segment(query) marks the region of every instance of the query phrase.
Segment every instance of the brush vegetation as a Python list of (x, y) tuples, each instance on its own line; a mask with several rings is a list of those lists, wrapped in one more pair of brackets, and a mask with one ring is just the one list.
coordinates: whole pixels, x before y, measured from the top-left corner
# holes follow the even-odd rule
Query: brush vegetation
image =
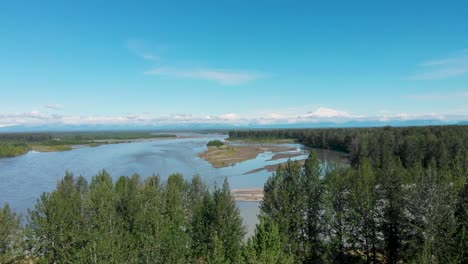
[(207, 147), (219, 147), (224, 146), (224, 142), (223, 142), (219, 140), (211, 140), (213, 141), (209, 141), (207, 144)]

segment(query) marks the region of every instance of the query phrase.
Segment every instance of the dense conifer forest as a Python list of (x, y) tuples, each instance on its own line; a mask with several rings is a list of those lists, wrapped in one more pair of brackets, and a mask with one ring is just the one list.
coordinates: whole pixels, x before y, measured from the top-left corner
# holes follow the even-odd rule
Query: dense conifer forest
[(144, 179), (139, 176), (120, 177), (115, 183), (107, 172), (103, 171), (90, 180), (67, 173), (53, 192), (43, 194), (23, 222), (6, 204), (0, 211), (0, 263), (13, 263), (27, 260), (42, 263), (392, 263), (468, 263), (468, 125), (439, 127), (332, 129), (233, 131), (229, 133), (231, 138), (293, 138), (309, 147), (334, 149), (349, 153), (351, 166), (336, 164), (322, 164), (313, 150), (303, 166), (291, 161), (277, 170), (264, 185), (264, 199), (261, 203), (259, 222), (252, 237), (247, 238), (238, 209), (231, 196), (227, 180), (220, 186), (209, 187), (197, 176), (187, 180), (179, 174), (172, 175), (164, 182), (157, 175)]

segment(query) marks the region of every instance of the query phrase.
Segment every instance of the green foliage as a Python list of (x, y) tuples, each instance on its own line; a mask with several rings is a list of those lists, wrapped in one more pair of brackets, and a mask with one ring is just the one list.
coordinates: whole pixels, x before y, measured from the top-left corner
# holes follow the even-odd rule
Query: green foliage
[(266, 264), (275, 263), (279, 264), (294, 263), (294, 258), (285, 252), (283, 245), (284, 241), (280, 233), (278, 225), (273, 221), (265, 217), (260, 217), (260, 221), (256, 228), (254, 236), (249, 239), (243, 253), (245, 263), (257, 263)]
[(215, 187), (213, 193), (214, 213), (212, 230), (216, 230), (216, 236), (222, 243), (222, 247), (227, 263), (237, 263), (241, 256), (241, 242), (246, 234), (242, 219), (240, 216), (240, 212), (231, 196), (230, 190), (226, 177), (221, 188)]
[(18, 257), (20, 253), (19, 250), (20, 248), (21, 236), (20, 217), (13, 212), (10, 208), (8, 204), (7, 204), (0, 208), (0, 263), (9, 263), (14, 261), (14, 259)]
[(5, 157), (13, 157), (25, 154), (29, 149), (29, 148), (26, 144), (22, 143), (8, 142), (0, 142), (0, 158)]
[(454, 255), (455, 262), (462, 263), (468, 263), (468, 183), (465, 183), (464, 187), (459, 196), (457, 200), (455, 215), (457, 224), (456, 229), (454, 242), (452, 245), (452, 251)]
[(143, 181), (137, 174), (130, 177), (122, 176), (114, 183), (112, 178), (105, 170), (92, 178), (90, 185), (83, 177), (75, 177), (68, 172), (53, 192), (42, 194), (34, 210), (29, 211), (29, 221), (27, 228), (30, 254), (45, 263), (185, 263), (189, 262), (212, 263), (236, 263), (240, 261), (245, 232), (237, 206), (231, 197), (227, 181), (221, 186), (210, 190), (203, 182), (199, 176), (195, 176), (189, 183), (179, 174), (170, 175), (165, 183), (161, 183), (159, 176), (153, 176)]
[(209, 141), (207, 144), (207, 147), (220, 147), (224, 145), (224, 142), (223, 142), (219, 140), (211, 140), (213, 141)]
[(358, 170), (351, 174), (351, 178), (348, 178), (350, 184), (349, 209), (349, 229), (351, 230), (349, 240), (354, 249), (363, 252), (364, 258), (372, 262), (376, 262), (378, 257), (378, 249), (382, 248), (381, 241), (378, 236), (379, 231), (378, 227), (378, 223), (381, 218), (379, 216), (379, 211), (377, 207), (376, 180), (375, 172), (368, 160), (364, 159), (358, 169)]
[(330, 247), (332, 258), (335, 263), (345, 263), (347, 258), (346, 253), (354, 247), (350, 247), (352, 240), (352, 236), (353, 232), (350, 231), (352, 225), (350, 212), (352, 199), (351, 184), (352, 171), (348, 168), (344, 168), (337, 165), (333, 164), (328, 166), (323, 183), (323, 188), (326, 188), (325, 195), (323, 202), (325, 207), (326, 217), (326, 221), (328, 224), (328, 230), (324, 231), (329, 234), (330, 240), (329, 247)]
[(323, 213), (324, 207), (324, 192), (325, 190), (320, 178), (322, 169), (316, 152), (312, 152), (302, 169), (298, 162), (288, 162), (287, 166), (278, 168), (276, 174), (271, 177), (265, 185), (265, 191), (264, 200), (261, 205), (263, 216), (277, 224), (280, 229), (281, 236), (285, 238), (285, 242), (284, 249), (289, 253), (294, 255), (303, 262), (308, 262), (313, 261), (317, 263), (323, 262), (326, 255), (326, 249), (325, 245), (321, 239), (325, 234), (325, 228), (326, 220)]
[[(248, 137), (294, 137), (308, 146), (348, 151), (352, 167), (327, 165), (325, 171), (313, 154), (302, 168), (293, 162), (278, 170), (266, 183), (264, 189), (264, 200), (261, 206), (261, 216), (277, 224), (284, 251), (294, 254), (296, 261), (307, 263), (467, 263), (468, 234), (467, 215), (468, 138), (467, 127), (452, 126), (446, 127), (395, 128), (337, 129), (250, 131), (232, 131), (229, 136), (237, 138)], [(243, 253), (248, 256), (255, 256), (256, 252), (250, 244)]]

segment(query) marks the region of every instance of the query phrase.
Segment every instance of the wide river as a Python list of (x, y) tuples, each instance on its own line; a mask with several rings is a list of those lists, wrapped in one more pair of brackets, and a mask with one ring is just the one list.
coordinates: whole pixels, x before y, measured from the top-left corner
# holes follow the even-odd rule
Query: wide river
[[(272, 173), (265, 170), (250, 174), (244, 175), (244, 173), (272, 164), (285, 162), (286, 159), (269, 161), (275, 153), (264, 153), (251, 160), (245, 161), (229, 167), (217, 169), (205, 160), (198, 157), (198, 153), (205, 151), (207, 142), (217, 139), (224, 140), (228, 136), (216, 134), (185, 134), (186, 138), (167, 139), (118, 144), (103, 145), (98, 147), (85, 147), (63, 152), (37, 152), (33, 151), (18, 157), (0, 159), (0, 204), (9, 203), (11, 207), (21, 214), (26, 216), (28, 208), (33, 208), (36, 201), (43, 192), (50, 192), (55, 188), (57, 181), (64, 176), (65, 171), (69, 171), (77, 175), (81, 175), (89, 180), (101, 170), (104, 169), (110, 173), (114, 179), (124, 175), (129, 176), (137, 172), (143, 177), (159, 174), (163, 180), (173, 173), (182, 173), (187, 179), (198, 173), (209, 185), (221, 184), (226, 176), (232, 189), (262, 187)], [(259, 211), (259, 202), (237, 202), (250, 235), (257, 221), (257, 215)], [(319, 155), (325, 161), (333, 160), (343, 161), (343, 153), (329, 151), (320, 151)], [(303, 159), (307, 157), (307, 151), (299, 144), (287, 144), (303, 151), (304, 155), (292, 159)]]

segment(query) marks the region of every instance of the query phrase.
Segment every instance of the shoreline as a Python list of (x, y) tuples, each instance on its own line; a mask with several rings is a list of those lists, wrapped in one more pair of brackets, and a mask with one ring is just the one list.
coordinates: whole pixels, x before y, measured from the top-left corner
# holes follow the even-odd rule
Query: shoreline
[[(265, 170), (269, 172), (276, 172), (279, 166), (284, 166), (289, 162), (282, 162), (284, 163), (280, 163), (269, 165), (265, 165), (264, 167), (255, 169), (247, 172), (243, 173), (243, 175), (247, 175), (252, 174)], [(293, 160), (299, 162), (299, 163), (302, 167), (305, 163), (306, 159), (301, 159), (303, 160)]]
[(53, 145), (30, 144), (25, 152), (19, 154), (19, 155), (0, 157), (0, 159), (7, 158), (13, 158), (22, 156), (27, 154), (32, 151), (35, 151), (40, 153), (55, 152), (59, 152), (70, 151), (81, 148), (96, 147), (113, 144), (121, 144), (142, 142), (159, 141), (174, 139), (180, 139), (193, 138), (189, 136), (177, 136), (173, 137), (162, 137), (146, 138), (124, 139), (93, 140), (91, 142), (75, 144)]
[(288, 159), (294, 158), (300, 156), (305, 155), (305, 154), (298, 151), (294, 151), (296, 152), (286, 153), (278, 153), (274, 155), (272, 155), (274, 156), (270, 159), (266, 161), (273, 161), (287, 158)]
[(227, 144), (219, 147), (211, 146), (205, 151), (198, 154), (199, 157), (204, 159), (211, 164), (214, 168), (222, 168), (235, 165), (237, 163), (249, 160), (254, 159), (260, 154), (267, 152), (283, 152), (296, 150), (296, 147), (284, 146), (271, 145), (255, 144), (251, 144), (238, 146)]
[(244, 188), (240, 189), (235, 189), (231, 190), (231, 197), (237, 202), (259, 202), (263, 200), (264, 196), (264, 192), (263, 188)]

